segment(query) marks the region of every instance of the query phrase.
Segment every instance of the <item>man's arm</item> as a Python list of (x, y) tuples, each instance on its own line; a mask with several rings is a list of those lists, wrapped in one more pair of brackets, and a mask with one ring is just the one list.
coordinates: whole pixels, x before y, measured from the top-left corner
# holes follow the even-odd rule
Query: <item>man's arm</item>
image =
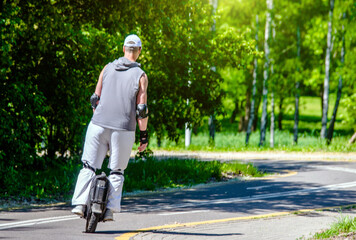
[(102, 70), (99, 76), (99, 78), (96, 86), (95, 93), (96, 94), (100, 97), (101, 95), (102, 86), (103, 78), (103, 74), (106, 67), (106, 65)]
[[(148, 82), (147, 75), (145, 74), (143, 74), (140, 79), (139, 84), (139, 90), (137, 95), (137, 99), (136, 101), (137, 105), (139, 104), (143, 104), (147, 105), (147, 94)], [(144, 117), (146, 118), (139, 118), (137, 119), (140, 131), (140, 135), (147, 130), (148, 121), (148, 117)], [(142, 143), (140, 140), (140, 145), (138, 148), (138, 149), (140, 152), (144, 151), (148, 144), (149, 143)], [(147, 107), (146, 113), (148, 113), (148, 109)]]
[[(95, 95), (100, 99), (102, 88), (103, 78), (103, 74), (106, 67), (106, 65), (102, 70), (99, 76), (99, 77), (96, 87), (95, 91), (92, 97)], [(99, 101), (100, 100), (96, 101), (95, 105), (97, 106), (99, 102)], [(93, 106), (93, 112), (94, 112), (96, 107), (94, 108)]]

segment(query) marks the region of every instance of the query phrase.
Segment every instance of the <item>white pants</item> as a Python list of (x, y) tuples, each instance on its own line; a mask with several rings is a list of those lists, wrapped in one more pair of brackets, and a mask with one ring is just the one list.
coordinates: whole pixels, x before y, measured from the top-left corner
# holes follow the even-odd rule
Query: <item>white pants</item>
[[(112, 170), (119, 170), (123, 173), (127, 166), (130, 156), (131, 150), (135, 140), (135, 131), (121, 131), (104, 128), (90, 122), (87, 130), (82, 158), (82, 162), (87, 162), (92, 167), (96, 169), (100, 169), (109, 149), (110, 151), (110, 155), (108, 167)], [(83, 168), (79, 173), (72, 201), (72, 205), (86, 205), (88, 198), (91, 184), (96, 174), (91, 170), (87, 168)], [(114, 212), (120, 212), (121, 206), (121, 200), (124, 177), (123, 175), (114, 175), (109, 175), (109, 192), (107, 208), (111, 209)]]

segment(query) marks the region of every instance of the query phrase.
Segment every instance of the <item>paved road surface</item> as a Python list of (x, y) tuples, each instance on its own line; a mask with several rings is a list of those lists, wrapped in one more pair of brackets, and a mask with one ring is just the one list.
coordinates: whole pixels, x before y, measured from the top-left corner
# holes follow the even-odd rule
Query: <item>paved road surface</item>
[[(0, 212), (0, 239), (130, 239), (186, 239), (294, 239), (326, 227), (340, 215), (335, 211), (313, 211), (303, 215), (294, 215), (289, 212), (306, 209), (326, 208), (335, 206), (355, 204), (356, 194), (356, 155), (351, 155), (344, 161), (299, 160), (293, 160), (273, 159), (248, 159), (260, 168), (273, 172), (282, 174), (274, 178), (258, 179), (251, 179), (199, 186), (189, 189), (126, 196), (123, 201), (122, 213), (114, 215), (116, 222), (99, 223), (96, 234), (83, 234), (85, 221), (70, 214), (70, 207), (65, 205), (56, 207), (21, 210), (10, 212)], [(257, 216), (269, 216), (269, 218), (252, 219)], [(134, 232), (139, 229), (149, 229), (143, 232)], [(149, 230), (156, 226), (156, 231)], [(353, 215), (352, 209), (348, 214)]]

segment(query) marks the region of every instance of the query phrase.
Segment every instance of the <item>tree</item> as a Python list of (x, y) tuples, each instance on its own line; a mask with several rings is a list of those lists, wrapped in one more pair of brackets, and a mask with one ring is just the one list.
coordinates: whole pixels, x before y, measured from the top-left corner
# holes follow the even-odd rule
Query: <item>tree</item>
[[(256, 55), (254, 58), (254, 68), (253, 72), (252, 93), (251, 107), (250, 108), (251, 110), (246, 133), (246, 137), (245, 144), (248, 145), (249, 139), (251, 132), (252, 124), (254, 120), (255, 116), (255, 109), (256, 89), (257, 75), (258, 63)], [(256, 32), (255, 36), (256, 46), (256, 53), (258, 50), (258, 16), (256, 13)]]
[(327, 44), (325, 62), (325, 76), (324, 81), (323, 102), (322, 124), (321, 133), (321, 138), (324, 139), (326, 138), (327, 126), (328, 103), (329, 97), (329, 92), (330, 72), (331, 57), (332, 43), (332, 26), (333, 18), (334, 0), (330, 0), (329, 20), (328, 25)]
[[(273, 81), (272, 80), (271, 95), (271, 113), (270, 138), (270, 147), (273, 148), (274, 146), (274, 138), (275, 120), (275, 100), (274, 96), (275, 92), (275, 87), (276, 83)], [(270, 70), (271, 74), (270, 74), (272, 79), (274, 79), (274, 70), (273, 66), (274, 66), (273, 60), (271, 57), (271, 65)], [(271, 41), (273, 44), (275, 37), (275, 27), (273, 19), (272, 22), (272, 41)]]
[[(300, 88), (300, 83), (299, 79), (296, 80), (295, 91), (295, 105), (294, 124), (294, 139), (293, 137), (294, 144), (297, 144), (298, 142), (298, 133), (299, 115), (299, 105), (300, 91), (299, 86)], [(300, 38), (300, 28), (298, 24), (297, 29), (297, 58), (298, 64), (300, 61), (300, 53), (301, 49)], [(298, 66), (297, 69), (298, 74), (300, 70)]]
[[(331, 118), (326, 138), (327, 138), (327, 143), (330, 144), (333, 136), (335, 122), (338, 109), (341, 97), (342, 89), (342, 76), (340, 73), (338, 84), (337, 97), (334, 108), (332, 117)], [(342, 25), (342, 39), (341, 58), (341, 68), (344, 64), (345, 54), (345, 40), (344, 25)], [(347, 18), (346, 17), (346, 13), (343, 13), (343, 19)]]
[(267, 101), (268, 87), (267, 85), (269, 77), (269, 71), (270, 63), (269, 54), (270, 52), (269, 45), (271, 30), (271, 20), (272, 22), (271, 12), (273, 9), (273, 0), (267, 0), (267, 11), (266, 15), (265, 36), (265, 42), (264, 46), (265, 58), (264, 70), (263, 91), (263, 103), (261, 121), (260, 137), (260, 141), (259, 145), (262, 146), (264, 145), (266, 132), (267, 118)]

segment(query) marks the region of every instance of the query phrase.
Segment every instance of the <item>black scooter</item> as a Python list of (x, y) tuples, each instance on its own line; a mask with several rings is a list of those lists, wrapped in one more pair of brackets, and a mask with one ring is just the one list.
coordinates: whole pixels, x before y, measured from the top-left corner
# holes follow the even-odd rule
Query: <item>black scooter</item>
[(91, 186), (89, 195), (89, 199), (84, 211), (84, 217), (86, 221), (85, 233), (94, 233), (96, 229), (98, 223), (103, 221), (106, 210), (107, 203), (108, 199), (109, 181), (105, 173), (103, 171), (100, 175), (96, 175)]

